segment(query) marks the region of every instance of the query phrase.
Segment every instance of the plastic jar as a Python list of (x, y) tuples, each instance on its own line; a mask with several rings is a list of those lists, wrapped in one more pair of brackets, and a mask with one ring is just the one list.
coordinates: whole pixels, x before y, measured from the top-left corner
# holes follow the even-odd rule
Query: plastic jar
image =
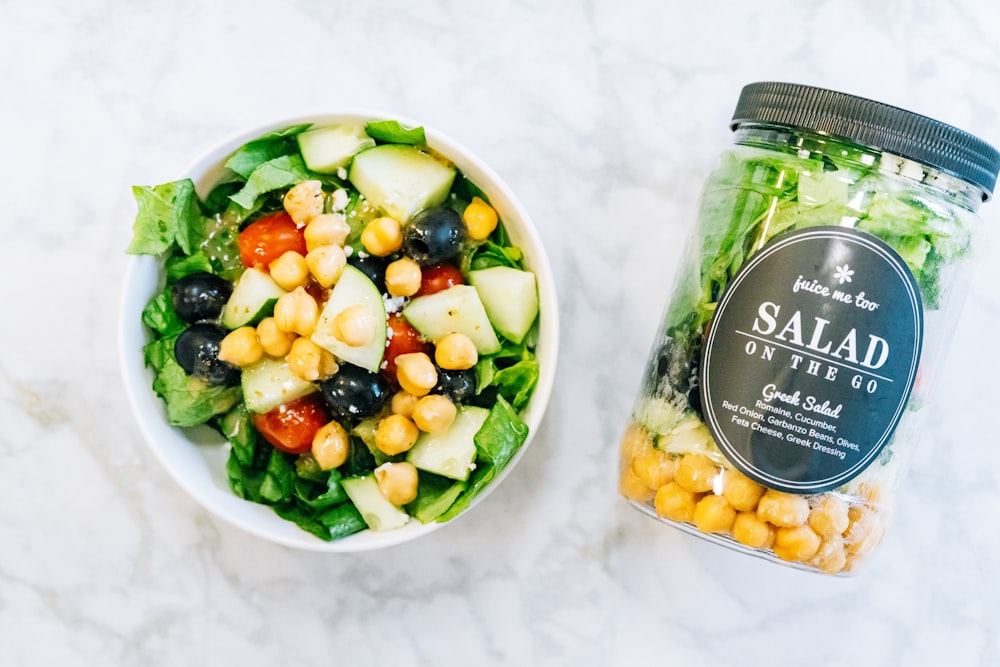
[(744, 87), (732, 121), (733, 144), (710, 175), (702, 197), (696, 229), (690, 239), (620, 447), (620, 492), (638, 509), (659, 520), (723, 545), (777, 562), (828, 574), (852, 573), (880, 542), (892, 515), (894, 489), (920, 431), (920, 417), (930, 395), (964, 296), (979, 206), (990, 198), (1000, 169), (1000, 152), (974, 136), (923, 116), (855, 96), (796, 84), (765, 82)]

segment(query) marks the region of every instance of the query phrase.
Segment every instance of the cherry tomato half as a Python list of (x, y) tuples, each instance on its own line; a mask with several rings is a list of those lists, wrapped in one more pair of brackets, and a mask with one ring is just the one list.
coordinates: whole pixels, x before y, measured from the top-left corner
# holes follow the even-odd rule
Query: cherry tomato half
[(396, 371), (395, 358), (402, 354), (418, 352), (429, 353), (432, 348), (431, 344), (425, 341), (421, 336), (403, 316), (397, 313), (393, 313), (388, 316), (388, 326), (391, 331), (391, 336), (388, 341), (384, 356), (384, 363), (383, 375), (392, 382), (396, 383)]
[(457, 267), (448, 263), (443, 263), (421, 268), (421, 283), (420, 287), (414, 296), (422, 296), (436, 293), (456, 285), (465, 284), (465, 278)]
[(243, 264), (247, 267), (266, 268), (269, 264), (288, 251), (296, 251), (304, 256), (307, 251), (304, 234), (286, 212), (281, 211), (256, 220), (239, 233), (237, 242)]
[(253, 421), (256, 428), (266, 440), (279, 450), (294, 454), (310, 451), (315, 433), (331, 419), (320, 394), (310, 394), (282, 405), (266, 413), (253, 415)]

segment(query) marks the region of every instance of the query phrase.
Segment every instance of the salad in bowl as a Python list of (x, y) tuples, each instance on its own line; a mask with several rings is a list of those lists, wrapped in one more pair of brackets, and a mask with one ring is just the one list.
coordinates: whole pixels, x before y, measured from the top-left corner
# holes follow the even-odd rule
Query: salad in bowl
[(499, 484), (520, 458), (542, 419), (554, 377), (558, 336), (556, 294), (545, 251), (529, 218), (499, 177), (456, 142), (415, 122), (383, 114), (343, 113), (291, 119), (238, 135), (198, 159), (179, 180), (133, 188), (137, 206), (121, 311), (121, 352), (125, 384), (141, 428), (157, 456), (180, 485), (212, 513), (250, 532), (286, 545), (315, 550), (352, 551), (386, 546), (421, 536), (465, 512)]

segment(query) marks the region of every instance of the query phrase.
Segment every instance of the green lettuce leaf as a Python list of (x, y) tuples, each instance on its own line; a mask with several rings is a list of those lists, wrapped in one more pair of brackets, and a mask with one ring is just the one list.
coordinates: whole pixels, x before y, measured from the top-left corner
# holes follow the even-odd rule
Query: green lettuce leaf
[(172, 425), (182, 427), (194, 426), (208, 422), (214, 417), (227, 412), (243, 399), (240, 387), (215, 387), (197, 378), (188, 375), (175, 360), (172, 351), (176, 336), (172, 336), (159, 339), (148, 344), (144, 348), (145, 363), (154, 369), (155, 375), (152, 388), (166, 403), (168, 422)]
[(296, 154), (278, 157), (258, 165), (249, 176), (246, 183), (241, 190), (229, 198), (244, 209), (253, 209), (258, 199), (261, 195), (281, 189), (287, 188), (312, 177), (312, 173), (306, 167), (300, 155)]
[(373, 121), (366, 124), (365, 129), (367, 134), (378, 142), (414, 145), (426, 145), (426, 139), (423, 127), (408, 128), (394, 120), (384, 120), (380, 121)]
[(130, 254), (166, 255), (176, 246), (186, 255), (192, 254), (202, 240), (204, 223), (193, 182), (189, 178), (155, 186), (134, 186), (132, 190), (138, 209), (133, 225), (133, 237), (126, 251)]
[(225, 163), (225, 167), (247, 179), (255, 169), (264, 163), (279, 157), (298, 153), (298, 148), (296, 136), (309, 128), (311, 124), (307, 123), (293, 126), (272, 132), (245, 144), (235, 151)]

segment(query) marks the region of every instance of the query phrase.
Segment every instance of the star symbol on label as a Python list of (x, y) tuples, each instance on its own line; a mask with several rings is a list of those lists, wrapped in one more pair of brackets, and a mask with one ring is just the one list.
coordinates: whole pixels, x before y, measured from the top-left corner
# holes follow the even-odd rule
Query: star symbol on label
[(845, 264), (844, 266), (837, 266), (834, 277), (841, 285), (847, 282), (851, 282), (854, 274), (854, 270), (850, 269), (849, 265)]

